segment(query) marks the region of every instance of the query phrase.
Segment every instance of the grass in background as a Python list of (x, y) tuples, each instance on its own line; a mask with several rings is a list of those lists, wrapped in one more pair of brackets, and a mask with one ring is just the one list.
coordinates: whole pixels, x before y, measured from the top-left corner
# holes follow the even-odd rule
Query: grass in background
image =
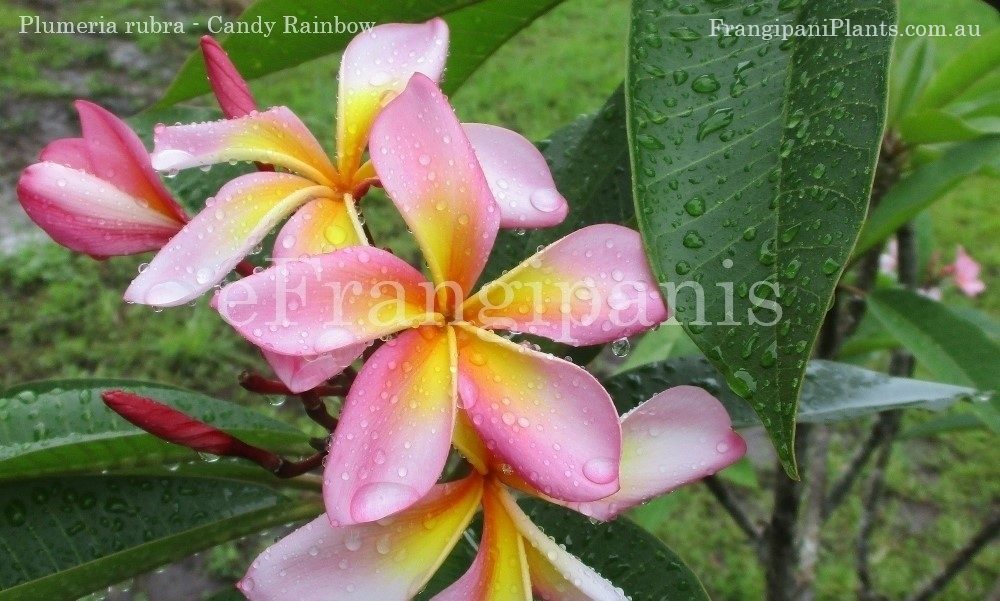
[[(149, 308), (124, 306), (119, 297), (140, 261), (127, 258), (98, 263), (47, 244), (26, 249), (0, 264), (0, 287), (6, 301), (0, 305), (0, 350), (4, 358), (2, 381), (7, 384), (26, 379), (88, 375), (139, 377), (187, 385), (230, 398), (243, 399), (234, 385), (236, 372), (248, 366), (261, 366), (260, 360), (201, 300), (197, 305), (156, 313)], [(623, 72), (629, 3), (623, 0), (568, 0), (497, 53), (452, 99), (462, 120), (500, 123), (538, 140), (582, 113), (593, 112), (619, 83)], [(993, 438), (982, 432), (966, 432), (930, 440), (915, 440), (898, 445), (890, 471), (885, 520), (875, 536), (875, 571), (881, 590), (898, 599), (929, 574), (972, 533), (997, 499), (986, 483), (993, 482), (1000, 457)], [(715, 599), (760, 599), (763, 591), (763, 576), (738, 530), (700, 486), (677, 492), (644, 513), (642, 520), (693, 567)], [(987, 293), (971, 302), (948, 291), (945, 300), (978, 307), (996, 315), (1000, 309), (1000, 249), (995, 242), (995, 179), (977, 178), (964, 183), (930, 211), (943, 260), (951, 260), (955, 244), (962, 244), (984, 265)], [(331, 149), (338, 59), (322, 59), (251, 84), (263, 105), (287, 104), (301, 116)], [(827, 528), (819, 574), (818, 599), (848, 599), (854, 594), (853, 540), (859, 508), (854, 500), (838, 511)], [(912, 23), (987, 22), (996, 18), (980, 3), (908, 0), (901, 10), (903, 20)], [(25, 86), (21, 93), (52, 94), (52, 86), (32, 70), (66, 50), (59, 41), (25, 50), (15, 69), (0, 76), (0, 87)], [(984, 553), (940, 598), (958, 601), (983, 599), (993, 586), (1000, 553), (996, 548)], [(378, 242), (410, 254), (414, 249), (392, 207), (383, 200), (365, 200), (367, 219), (380, 230)], [(848, 424), (835, 436), (832, 463), (844, 463), (863, 424)], [(746, 501), (758, 503), (766, 514), (766, 489), (773, 472), (762, 471), (762, 488), (743, 486), (737, 489)], [(960, 48), (965, 40), (940, 39), (938, 58), (944, 60)], [(112, 11), (110, 0), (90, 2), (90, 12)], [(910, 426), (928, 418), (916, 411), (907, 417)], [(101, 59), (101, 48), (83, 48)], [(0, 15), (14, 10), (0, 4)]]

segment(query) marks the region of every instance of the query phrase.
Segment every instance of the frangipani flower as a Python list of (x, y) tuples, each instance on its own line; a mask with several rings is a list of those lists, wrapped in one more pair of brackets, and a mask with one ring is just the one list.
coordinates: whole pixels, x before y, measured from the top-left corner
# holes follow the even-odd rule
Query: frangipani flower
[(527, 331), (572, 344), (599, 344), (639, 332), (663, 321), (668, 315), (646, 262), (638, 232), (616, 225), (593, 225), (555, 242), (474, 295), (468, 295), (482, 271), (500, 224), (500, 212), (470, 143), (445, 98), (430, 79), (418, 74), (398, 97), (385, 107), (371, 130), (371, 153), (382, 183), (415, 236), (428, 263), (431, 280), (387, 251), (369, 247), (354, 247), (273, 268), (225, 287), (215, 299), (222, 316), (255, 344), (284, 355), (315, 355), (399, 334), (369, 357), (351, 388), (327, 457), (324, 492), (330, 519), (341, 525), (374, 521), (408, 507), (431, 490), (447, 458), (456, 420), (479, 433), (489, 451), (535, 489), (565, 502), (592, 502), (617, 492), (622, 433), (611, 398), (595, 378), (579, 366), (511, 342), (490, 330)]
[[(355, 194), (378, 180), (372, 161), (362, 161), (371, 125), (382, 107), (392, 99), (416, 72), (438, 81), (443, 71), (447, 52), (448, 28), (443, 20), (436, 18), (422, 24), (386, 24), (369, 29), (355, 37), (344, 51), (339, 76), (335, 165), (303, 123), (288, 108), (278, 107), (222, 121), (157, 128), (152, 162), (157, 169), (170, 171), (231, 161), (253, 161), (289, 172), (246, 174), (226, 184), (199, 215), (159, 253), (126, 291), (126, 300), (158, 306), (173, 306), (188, 302), (213, 287), (280, 222), (294, 213), (279, 233), (273, 256), (278, 260), (319, 254), (367, 242), (355, 205)], [(519, 227), (553, 225), (565, 218), (566, 202), (555, 191), (550, 172), (539, 152), (519, 134), (498, 128), (473, 124), (468, 126), (482, 146), (482, 159), (492, 175), (491, 179), (509, 200), (505, 217)], [(252, 102), (248, 89), (217, 46), (207, 46), (208, 68), (227, 115), (237, 115)]]
[(969, 297), (976, 297), (984, 291), (986, 286), (980, 277), (981, 267), (965, 250), (961, 245), (956, 248), (956, 257), (954, 262), (945, 268), (945, 272), (951, 275), (956, 285), (963, 294)]
[[(542, 532), (521, 509), (497, 472), (476, 473), (456, 482), (435, 485), (425, 497), (401, 513), (373, 523), (336, 527), (323, 515), (272, 546), (256, 559), (239, 587), (250, 601), (278, 601), (291, 598), (308, 601), (336, 598), (340, 601), (405, 601), (422, 589), (456, 544), (480, 505), (484, 511), (483, 532), (477, 557), (465, 575), (435, 597), (432, 601), (530, 601), (533, 593), (545, 601), (623, 601), (625, 594)], [(718, 471), (742, 457), (747, 446), (731, 429), (729, 417), (720, 403), (703, 390), (685, 385), (660, 393), (623, 418), (622, 490), (603, 504), (607, 511), (594, 513), (605, 520), (638, 503)]]
[(97, 105), (80, 100), (74, 103), (81, 121), (82, 137), (55, 140), (42, 150), (38, 162), (24, 169), (17, 186), (17, 196), (28, 216), (58, 243), (69, 248), (98, 258), (139, 253), (159, 248), (182, 228), (188, 217), (164, 186), (150, 164), (149, 156), (140, 139), (124, 122)]
[[(282, 382), (295, 394), (314, 388), (333, 376), (341, 372), (364, 351), (364, 344), (315, 356), (288, 356), (261, 349), (262, 355)], [(257, 104), (247, 84), (220, 45), (211, 36), (203, 36), (201, 46), (209, 81), (215, 96), (226, 117), (230, 119), (239, 118), (249, 115), (257, 110)], [(286, 240), (308, 227), (295, 220), (310, 222), (340, 208), (331, 200), (324, 199), (311, 203), (304, 207), (293, 217), (288, 226), (293, 231), (282, 239)], [(324, 238), (307, 241), (301, 250), (311, 252), (326, 248), (330, 241), (325, 230)], [(273, 166), (258, 164), (258, 171), (273, 171)], [(331, 230), (335, 239), (340, 237), (336, 230)], [(281, 249), (276, 249), (278, 255), (282, 254)], [(333, 223), (330, 227), (340, 227)]]

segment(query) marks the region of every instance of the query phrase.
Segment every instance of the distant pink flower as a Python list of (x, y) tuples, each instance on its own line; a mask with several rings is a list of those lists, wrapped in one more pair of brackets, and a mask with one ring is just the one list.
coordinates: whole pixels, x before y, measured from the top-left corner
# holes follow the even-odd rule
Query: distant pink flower
[(961, 245), (956, 247), (956, 258), (954, 263), (945, 267), (944, 272), (951, 275), (956, 285), (962, 293), (969, 297), (975, 297), (982, 293), (985, 289), (986, 285), (980, 278), (981, 270), (980, 264), (973, 259), (965, 250)]
[[(374, 523), (336, 527), (323, 515), (270, 547), (254, 561), (239, 587), (250, 601), (318, 601), (334, 598), (340, 601), (406, 601), (422, 589), (459, 540), (480, 506), (483, 511), (483, 531), (476, 558), (466, 573), (431, 601), (461, 601), (530, 600), (533, 594), (548, 600), (626, 601), (626, 594), (543, 532), (518, 505), (507, 486), (505, 473), (488, 470), (451, 483), (435, 485), (423, 498), (402, 512)], [(722, 469), (745, 455), (746, 443), (731, 430), (729, 415), (719, 402), (702, 389), (684, 386), (661, 392), (622, 418), (621, 490), (610, 497), (587, 505), (585, 513), (601, 520), (611, 519), (626, 509)], [(483, 459), (482, 463), (493, 464), (495, 460)]]
[(96, 104), (80, 100), (75, 103), (83, 131), (82, 137), (55, 140), (43, 149), (38, 162), (26, 168), (18, 181), (17, 195), (28, 216), (61, 245), (98, 258), (139, 253), (160, 248), (182, 228), (187, 219), (184, 212), (164, 186), (150, 164), (150, 158), (140, 139), (124, 122)]
[[(445, 464), (457, 420), (465, 421), (518, 476), (545, 494), (569, 502), (595, 501), (617, 492), (621, 436), (617, 413), (607, 392), (593, 376), (577, 365), (514, 343), (490, 331), (497, 329), (532, 333), (570, 344), (601, 344), (642, 331), (668, 317), (646, 259), (638, 232), (616, 225), (594, 225), (564, 237), (473, 294), (500, 225), (501, 212), (469, 140), (442, 93), (429, 78), (417, 74), (402, 93), (385, 107), (371, 130), (371, 154), (382, 183), (414, 235), (429, 266), (430, 279), (386, 250), (359, 246), (275, 267), (223, 288), (215, 300), (221, 314), (249, 340), (270, 351), (287, 355), (316, 355), (399, 334), (369, 357), (351, 388), (327, 459), (324, 490), (330, 519), (342, 525), (373, 521), (407, 508), (430, 491)], [(577, 285), (573, 295), (563, 295), (563, 284)]]

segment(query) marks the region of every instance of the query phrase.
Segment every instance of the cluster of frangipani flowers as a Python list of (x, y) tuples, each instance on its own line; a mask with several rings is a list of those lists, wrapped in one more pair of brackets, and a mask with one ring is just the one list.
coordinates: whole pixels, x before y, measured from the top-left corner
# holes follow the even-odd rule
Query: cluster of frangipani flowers
[[(257, 560), (240, 587), (250, 599), (327, 599), (333, 589), (341, 599), (408, 599), (424, 585), (481, 505), (485, 519), (479, 556), (468, 574), (439, 596), (443, 599), (531, 599), (531, 589), (546, 599), (622, 599), (624, 594), (547, 538), (518, 508), (514, 494), (536, 495), (599, 519), (611, 519), (626, 508), (728, 466), (746, 451), (721, 404), (699, 388), (681, 387), (663, 392), (621, 419), (602, 385), (582, 367), (498, 335), (497, 331), (526, 332), (573, 345), (601, 344), (641, 332), (665, 320), (668, 314), (644, 256), (638, 232), (616, 225), (594, 225), (565, 236), (492, 282), (476, 287), (500, 227), (544, 227), (561, 223), (568, 210), (539, 151), (518, 133), (483, 124), (461, 124), (438, 86), (447, 53), (447, 26), (439, 18), (419, 25), (385, 24), (358, 35), (345, 50), (340, 70), (336, 165), (291, 110), (280, 107), (259, 112), (247, 86), (219, 46), (207, 39), (203, 45), (209, 77), (227, 120), (156, 128), (151, 156), (125, 124), (94, 105), (78, 103), (85, 136), (53, 143), (23, 175), (17, 191), (26, 210), (57, 242), (98, 257), (161, 249), (127, 289), (125, 300), (157, 306), (185, 304), (222, 283), (234, 269), (247, 277), (222, 287), (212, 301), (224, 319), (260, 348), (279, 377), (295, 392), (309, 390), (356, 361), (373, 342), (385, 341), (363, 364), (347, 396), (325, 460), (324, 493), (327, 514), (278, 543)], [(359, 216), (358, 201), (372, 184), (385, 188), (422, 250), (429, 276), (369, 242)], [(233, 160), (254, 161), (260, 169), (225, 184), (190, 221), (154, 174)], [(253, 273), (239, 267), (244, 258), (279, 224), (271, 268)], [(474, 473), (457, 483), (437, 483), (453, 446), (469, 461)]]

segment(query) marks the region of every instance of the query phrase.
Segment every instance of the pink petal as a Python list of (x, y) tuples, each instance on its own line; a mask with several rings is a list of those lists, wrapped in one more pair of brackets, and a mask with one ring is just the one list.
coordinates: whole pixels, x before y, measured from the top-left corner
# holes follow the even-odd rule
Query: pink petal
[(430, 292), (422, 274), (392, 254), (377, 248), (356, 246), (319, 256), (286, 262), (228, 285), (215, 298), (216, 307), (225, 319), (250, 341), (264, 349), (285, 355), (311, 356), (374, 340), (411, 327), (442, 322), (442, 317), (428, 310)]
[(225, 184), (214, 199), (163, 248), (131, 284), (125, 294), (126, 301), (158, 306), (174, 306), (191, 301), (217, 284), (285, 217), (311, 198), (332, 194), (328, 188), (314, 185), (311, 181), (291, 174), (266, 172), (243, 175)]
[(379, 25), (357, 35), (346, 48), (342, 58), (339, 76), (337, 131), (337, 151), (340, 170), (346, 178), (352, 177), (360, 165), (370, 128), (380, 109), (405, 87), (414, 73), (421, 73), (435, 81), (439, 80), (444, 69), (448, 47), (448, 26), (441, 18), (435, 18), (421, 24), (404, 24), (396, 23)]
[(455, 328), (459, 338), (459, 387), (463, 406), (490, 452), (536, 489), (551, 497), (571, 501), (591, 501), (609, 496), (617, 491), (621, 436), (618, 415), (609, 395), (592, 375), (572, 363), (518, 345), (485, 330), (463, 325)]
[(470, 322), (488, 328), (525, 332), (576, 345), (600, 344), (644, 331), (666, 320), (668, 313), (644, 254), (639, 233), (619, 225), (601, 224), (583, 228), (555, 242), (494, 281), (486, 285), (462, 307), (462, 315)]
[(315, 356), (295, 356), (283, 355), (262, 349), (262, 354), (277, 376), (293, 393), (299, 393), (310, 390), (321, 384), (330, 378), (340, 373), (362, 355), (368, 344), (358, 344)]
[(628, 601), (623, 592), (606, 579), (566, 550), (538, 528), (520, 508), (515, 500), (504, 490), (500, 499), (509, 516), (526, 542), (525, 547), (532, 585), (537, 595), (546, 601)]
[(451, 291), (449, 304), (462, 299), (480, 275), (496, 236), (499, 224), (499, 212), (471, 146), (445, 97), (430, 79), (417, 73), (402, 93), (384, 109), (374, 124), (370, 140), (372, 160), (388, 195), (393, 199), (416, 238), (428, 263), (435, 284), (459, 288)]
[(974, 297), (982, 293), (985, 289), (985, 283), (980, 279), (981, 267), (965, 250), (961, 245), (956, 248), (956, 257), (953, 267), (953, 277), (957, 287), (967, 296)]
[(463, 128), (473, 147), (501, 213), (500, 226), (504, 228), (539, 228), (557, 225), (563, 221), (568, 213), (568, 203), (557, 190), (549, 168), (544, 157), (532, 143), (516, 132), (497, 126), (475, 123), (463, 123)]
[(296, 212), (281, 229), (276, 239), (273, 255), (274, 259), (293, 259), (332, 252), (347, 247), (367, 243), (364, 231), (357, 214), (353, 199), (318, 198), (309, 202)]
[(209, 82), (216, 98), (226, 117), (231, 119), (244, 116), (256, 110), (257, 106), (246, 82), (219, 43), (211, 37), (206, 35), (201, 38), (201, 48)]
[(58, 243), (75, 251), (97, 256), (111, 256), (138, 253), (160, 248), (182, 227), (183, 223), (148, 206), (140, 199), (131, 196), (107, 182), (83, 171), (52, 162), (42, 162), (26, 167), (17, 183), (17, 196), (26, 214)]
[(607, 499), (570, 506), (595, 519), (610, 520), (631, 507), (717, 472), (742, 458), (746, 451), (746, 445), (742, 438), (732, 430), (730, 417), (722, 404), (705, 390), (692, 386), (678, 386), (655, 395), (622, 418), (623, 444), (621, 471), (621, 490)]
[(466, 573), (457, 581), (434, 597), (431, 601), (530, 601), (532, 597), (524, 545), (520, 535), (499, 497), (502, 493), (501, 486), (492, 481), (487, 481), (482, 501), (484, 511), (483, 532), (475, 560)]
[(345, 525), (375, 521), (409, 507), (428, 492), (440, 476), (449, 453), (455, 413), (454, 342), (450, 329), (437, 327), (406, 331), (384, 345), (364, 364), (345, 401), (338, 428), (331, 442), (324, 477), (324, 497), (329, 517), (335, 523)]
[(92, 175), (93, 171), (89, 156), (89, 150), (86, 141), (82, 138), (65, 138), (52, 141), (42, 150), (39, 156), (39, 162), (52, 162), (83, 171)]
[(276, 107), (265, 111), (234, 119), (177, 126), (157, 126), (154, 135), (154, 150), (151, 156), (153, 166), (162, 172), (231, 161), (253, 161), (282, 167), (320, 184), (335, 187), (339, 177), (322, 147), (296, 115), (285, 107)]
[(139, 138), (125, 123), (98, 105), (78, 99), (74, 104), (79, 114), (84, 139), (89, 157), (90, 173), (110, 183), (132, 197), (144, 200), (153, 209), (180, 222), (186, 221), (186, 215), (163, 185), (150, 163), (150, 156)]
[(461, 481), (438, 485), (424, 498), (404, 512), (380, 522), (335, 528), (324, 514), (269, 547), (256, 559), (238, 587), (250, 601), (397, 601), (409, 600), (424, 586), (452, 549), (478, 508), (482, 489), (482, 480), (476, 475)]

